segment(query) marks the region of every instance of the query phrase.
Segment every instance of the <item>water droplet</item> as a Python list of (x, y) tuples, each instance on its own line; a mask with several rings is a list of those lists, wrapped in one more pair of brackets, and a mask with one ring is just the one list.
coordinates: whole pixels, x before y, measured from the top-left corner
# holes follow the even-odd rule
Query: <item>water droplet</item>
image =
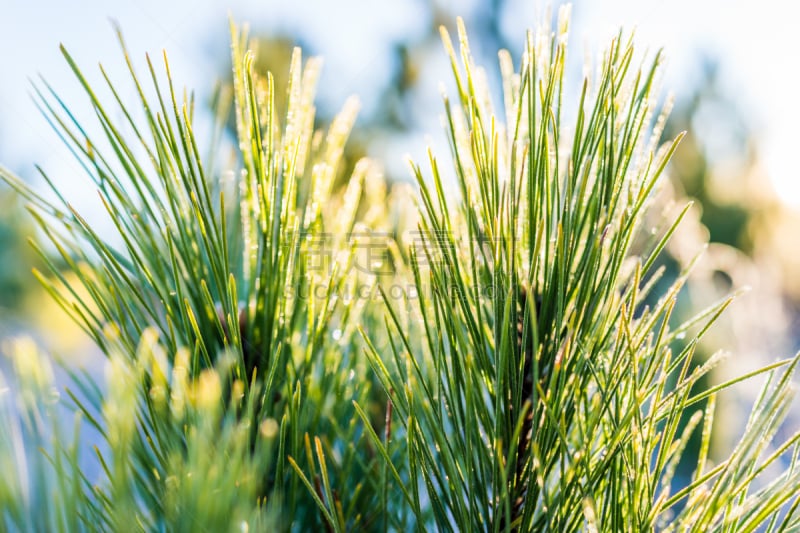
[(337, 329), (333, 331), (333, 336), (334, 340), (340, 340), (342, 336), (342, 331), (341, 329)]

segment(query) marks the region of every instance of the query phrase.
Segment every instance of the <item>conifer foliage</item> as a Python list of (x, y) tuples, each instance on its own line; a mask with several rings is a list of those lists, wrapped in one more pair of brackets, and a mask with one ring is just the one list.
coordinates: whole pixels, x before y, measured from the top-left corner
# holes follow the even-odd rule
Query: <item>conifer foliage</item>
[[(687, 211), (656, 232), (641, 226), (679, 137), (661, 143), (666, 111), (659, 109), (660, 55), (637, 55), (632, 38), (619, 33), (572, 100), (566, 75), (569, 13), (567, 8), (529, 34), (515, 66), (509, 51), (499, 53), (503, 106), (493, 108), (487, 72), (476, 65), (461, 21), (456, 42), (442, 29), (456, 92), (443, 98), (450, 157), (410, 165), (418, 187), (416, 245), (409, 245), (399, 221), (377, 213), (407, 205), (386, 191), (373, 162), (344, 165), (344, 149), (358, 106), (350, 100), (328, 128), (315, 130), (314, 91), (320, 64), (294, 51), (288, 87), (276, 87), (271, 73), (256, 72), (246, 35), (233, 27), (232, 109), (236, 124), (235, 169), (221, 168), (219, 132), (228, 119), (224, 97), (217, 102), (218, 130), (209, 157), (194, 128), (194, 99), (174, 87), (167, 62), (148, 61), (142, 77), (124, 52), (138, 103), (127, 102), (108, 75), (102, 97), (65, 49), (64, 56), (82, 85), (102, 135), (92, 138), (51, 86), (41, 82), (36, 95), (45, 114), (87, 172), (117, 232), (109, 240), (72, 207), (56, 180), (41, 171), (53, 194), (45, 195), (1, 168), (0, 175), (25, 198), (49, 245), (37, 248), (50, 268), (35, 275), (109, 358), (105, 387), (77, 371), (64, 397), (77, 414), (74, 441), (67, 446), (57, 416), (52, 373), (44, 356), (25, 340), (8, 345), (15, 366), (14, 392), (0, 392), (4, 428), (0, 444), (0, 524), (10, 530), (417, 531), (796, 531), (799, 481), (797, 434), (777, 439), (789, 408), (794, 357), (704, 391), (694, 386), (720, 359), (693, 366), (694, 348), (731, 298), (680, 324), (672, 315), (677, 297), (691, 272), (691, 263), (665, 294), (652, 294), (662, 274), (657, 259)], [(767, 379), (740, 440), (726, 457), (712, 461), (709, 454), (717, 392), (762, 373)], [(81, 469), (81, 426), (99, 433), (99, 479), (89, 479)], [(380, 225), (389, 271), (356, 268)], [(676, 468), (694, 431), (702, 437), (692, 478), (675, 480)], [(44, 454), (24, 452), (24, 440), (41, 445)], [(778, 475), (761, 475), (781, 465)]]

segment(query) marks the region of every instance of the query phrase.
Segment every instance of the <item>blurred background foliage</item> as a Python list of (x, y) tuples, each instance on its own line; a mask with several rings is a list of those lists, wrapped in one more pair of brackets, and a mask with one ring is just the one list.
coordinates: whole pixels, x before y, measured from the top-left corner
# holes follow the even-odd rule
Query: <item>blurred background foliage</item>
[(19, 314), (30, 312), (26, 298), (30, 296), (34, 280), (29, 273), (30, 267), (35, 263), (33, 250), (28, 244), (27, 239), (33, 232), (33, 226), (25, 215), (24, 210), (13, 193), (4, 188), (0, 194), (0, 312), (5, 320), (11, 319)]

